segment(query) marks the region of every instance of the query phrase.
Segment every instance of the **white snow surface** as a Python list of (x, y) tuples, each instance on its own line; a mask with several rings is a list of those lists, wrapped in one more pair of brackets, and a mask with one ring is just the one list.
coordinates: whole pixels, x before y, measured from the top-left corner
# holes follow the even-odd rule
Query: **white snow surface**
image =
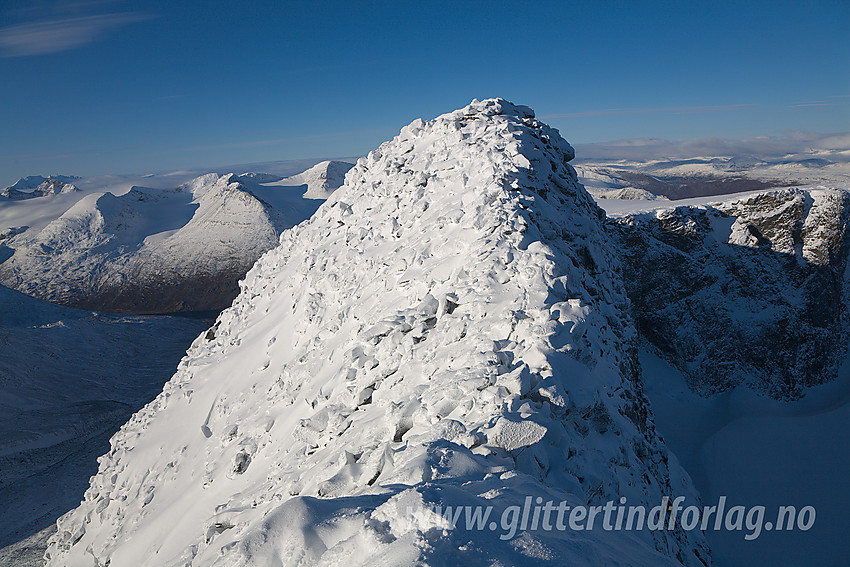
[(603, 167), (588, 167), (576, 166), (578, 180), (587, 191), (597, 200), (669, 200), (665, 197), (646, 190), (630, 186), (606, 171)]
[(229, 565), (653, 565), (711, 562), (699, 532), (531, 531), (504, 542), (497, 531), (448, 530), (412, 522), (406, 508), (439, 505), (521, 505), (527, 496), (576, 504), (627, 497), (630, 503), (659, 504), (663, 493), (697, 498), (686, 473), (654, 433), (629, 355), (633, 338), (615, 257), (605, 238), (602, 212), (578, 183), (569, 162), (574, 152), (556, 131), (534, 119), (532, 109), (491, 98), (429, 121), (417, 120), (358, 162), (338, 189), (310, 220), (282, 233), (280, 246), (265, 254), (248, 274), (234, 305), (222, 313), (212, 331), (197, 338), (164, 391), (115, 434), (80, 507), (61, 518), (48, 552), (48, 566)]
[(850, 492), (846, 480), (850, 474), (850, 456), (844, 449), (850, 442), (850, 361), (845, 362), (835, 381), (809, 389), (805, 398), (791, 403), (769, 399), (742, 387), (704, 398), (688, 389), (686, 377), (650, 351), (640, 353), (647, 390), (659, 430), (692, 476), (707, 505), (716, 505), (720, 496), (727, 496), (730, 505), (767, 506), (765, 518), (770, 521), (780, 506), (815, 506), (818, 520), (810, 531), (764, 531), (757, 539), (746, 541), (740, 531), (711, 531), (707, 533), (715, 564), (722, 567), (770, 567), (780, 565), (838, 565), (846, 563), (850, 548), (846, 533)]
[(323, 161), (303, 172), (283, 179), (279, 181), (263, 184), (268, 187), (275, 186), (307, 186), (302, 196), (306, 199), (326, 199), (339, 187), (343, 184), (346, 173), (352, 168), (353, 164), (340, 161)]

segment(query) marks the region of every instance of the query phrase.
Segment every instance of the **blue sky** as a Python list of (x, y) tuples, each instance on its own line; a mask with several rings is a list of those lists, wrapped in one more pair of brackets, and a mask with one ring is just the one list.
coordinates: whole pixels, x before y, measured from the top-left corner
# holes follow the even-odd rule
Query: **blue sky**
[(416, 117), (430, 118), (479, 98), (498, 96), (529, 106), (576, 144), (637, 137), (675, 139), (777, 135), (792, 132), (845, 132), (850, 128), (850, 5), (845, 1), (582, 2), (204, 2), (91, 0), (78, 2), (4, 2), (0, 8), (0, 187), (23, 175), (133, 173), (312, 157), (353, 156), (367, 152)]

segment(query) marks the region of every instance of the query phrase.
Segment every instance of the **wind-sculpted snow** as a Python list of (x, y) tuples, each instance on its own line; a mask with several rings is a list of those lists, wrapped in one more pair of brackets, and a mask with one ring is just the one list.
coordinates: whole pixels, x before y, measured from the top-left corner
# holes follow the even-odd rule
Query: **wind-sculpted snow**
[(238, 298), (194, 344), (161, 395), (132, 418), (113, 439), (81, 506), (61, 519), (47, 556), (52, 566), (228, 565), (472, 565), (499, 564), (612, 565), (709, 564), (711, 559), (699, 532), (529, 531), (504, 542), (499, 531), (443, 530), (443, 524), (415, 522), (408, 512), (434, 505), (521, 505), (526, 496), (574, 504), (625, 498), (632, 504), (657, 505), (665, 494), (697, 499), (687, 476), (654, 432), (634, 361), (634, 337), (618, 267), (603, 224), (604, 215), (575, 179), (572, 148), (552, 129), (537, 121), (530, 109), (492, 98), (428, 121), (415, 120), (395, 138), (359, 160), (342, 185), (310, 220), (282, 233), (280, 246), (264, 255), (248, 273)]
[(778, 399), (795, 399), (804, 396), (807, 387), (833, 380), (845, 354), (850, 303), (848, 268), (850, 213), (850, 194), (846, 190), (821, 188), (789, 189), (757, 194), (712, 205), (689, 206), (625, 216), (615, 221), (627, 262), (626, 280), (640, 333), (689, 377), (689, 386), (704, 395), (745, 384)]

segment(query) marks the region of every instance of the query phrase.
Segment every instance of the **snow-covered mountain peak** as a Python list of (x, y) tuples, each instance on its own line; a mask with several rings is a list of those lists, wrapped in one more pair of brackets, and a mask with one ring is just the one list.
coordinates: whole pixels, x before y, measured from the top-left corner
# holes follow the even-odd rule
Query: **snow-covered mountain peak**
[(514, 104), (501, 98), (491, 98), (482, 100), (473, 99), (471, 103), (465, 107), (452, 112), (451, 114), (455, 116), (469, 116), (477, 114), (484, 116), (509, 116), (522, 119), (526, 118), (531, 119), (535, 117), (534, 111), (531, 107)]
[(207, 173), (179, 186), (176, 190), (191, 194), (196, 203), (221, 199), (228, 195), (234, 196), (240, 193), (243, 200), (253, 199), (261, 203), (260, 198), (253, 194), (243, 183), (239, 176), (233, 173), (228, 173), (220, 175), (215, 173)]
[(243, 182), (262, 183), (269, 183), (281, 180), (284, 176), (261, 172), (256, 172), (250, 171), (238, 175), (238, 179)]
[(326, 199), (338, 188), (343, 184), (346, 173), (353, 167), (351, 163), (330, 160), (321, 162), (301, 173), (265, 185), (269, 187), (274, 186), (298, 186), (305, 185), (306, 189), (302, 196), (306, 199)]
[[(158, 179), (154, 176), (104, 180), (85, 179), (77, 182), (80, 190), (60, 179), (28, 178), (18, 186), (38, 184), (29, 192), (8, 189), (16, 195), (12, 200), (0, 199), (0, 238), (4, 246), (0, 253), (0, 283), (37, 297), (75, 307), (144, 313), (178, 310), (220, 310), (230, 304), (238, 291), (237, 283), (262, 253), (277, 245), (279, 232), (308, 218), (322, 204), (320, 199), (304, 198), (301, 187), (263, 186), (260, 181), (282, 179), (268, 174), (237, 175), (212, 173), (191, 178), (189, 173), (183, 172)], [(321, 182), (331, 189), (341, 184), (344, 173), (351, 165), (331, 161)], [(33, 199), (43, 193), (64, 192), (49, 199)]]
[(78, 188), (72, 184), (51, 178), (39, 185), (34, 191), (43, 196), (52, 195), (63, 193), (68, 193), (78, 191)]
[(492, 98), (428, 121), (418, 119), (355, 165), (340, 188), (308, 220), (282, 233), (279, 246), (261, 257), (241, 284), (242, 292), (208, 332), (198, 337), (164, 392), (117, 433), (80, 507), (62, 518), (49, 552), (50, 565), (321, 565), (523, 563), (544, 557), (566, 564), (704, 564), (710, 560), (700, 533), (530, 531), (509, 542), (492, 529), (450, 531), (416, 523), (407, 509), (443, 505), (494, 505), (498, 512), (531, 498), (576, 504), (626, 497), (632, 503), (657, 505), (665, 494), (697, 498), (686, 475), (655, 433), (633, 361), (633, 335), (616, 257), (604, 230), (603, 214), (580, 184), (568, 163), (574, 152), (555, 130), (535, 120), (530, 109)]
[[(27, 293), (78, 307), (150, 312), (163, 312), (171, 310), (203, 310), (211, 301), (225, 306), (238, 291), (236, 282), (261, 254), (276, 245), (280, 230), (295, 223), (251, 193), (231, 175), (212, 174), (197, 178), (177, 189), (160, 189), (135, 186), (119, 197), (109, 192), (87, 194), (25, 243), (19, 244), (11, 258), (0, 266), (0, 278), (4, 283)], [(188, 294), (185, 290), (190, 288), (204, 291)]]
[(221, 175), (214, 173), (207, 173), (180, 185), (178, 188), (183, 191), (190, 193), (196, 198), (199, 198), (214, 187), (225, 186), (233, 182), (238, 182), (236, 178), (231, 179), (232, 174)]
[[(359, 160), (349, 177), (368, 170), (380, 175), (406, 179), (408, 188), (425, 187), (430, 177), (447, 181), (456, 177), (465, 186), (482, 189), (491, 185), (511, 191), (527, 192), (538, 184), (548, 182), (570, 195), (576, 202), (596, 216), (601, 214), (583, 189), (576, 189), (576, 173), (567, 163), (574, 158), (574, 150), (560, 135), (557, 130), (534, 119), (532, 109), (499, 99), (486, 99), (428, 121), (418, 119), (401, 129), (400, 134)], [(342, 199), (345, 192), (337, 192), (330, 202)], [(476, 171), (471, 162), (479, 162), (483, 167)], [(356, 185), (357, 179), (348, 180), (347, 186)], [(448, 182), (447, 187), (455, 189), (454, 183)], [(381, 185), (383, 181), (376, 178), (375, 185)], [(544, 198), (549, 189), (544, 189)]]
[(64, 183), (71, 184), (81, 178), (77, 176), (57, 175), (53, 175), (46, 177), (38, 175), (21, 178), (8, 188), (20, 191), (29, 191), (35, 189), (45, 182), (54, 181), (58, 181)]
[(44, 178), (40, 176), (32, 176), (21, 179), (13, 185), (4, 189), (0, 190), (0, 196), (13, 200), (28, 199), (78, 191), (78, 187), (68, 182), (66, 182), (77, 178), (62, 176), (57, 176), (60, 178)]

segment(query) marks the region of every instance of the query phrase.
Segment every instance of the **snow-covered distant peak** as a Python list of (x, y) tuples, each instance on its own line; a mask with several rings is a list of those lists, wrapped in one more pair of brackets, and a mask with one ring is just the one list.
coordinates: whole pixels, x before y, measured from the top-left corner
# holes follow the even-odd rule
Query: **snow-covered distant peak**
[(39, 175), (34, 176), (29, 176), (21, 178), (16, 182), (10, 186), (6, 187), (6, 189), (13, 189), (19, 191), (31, 191), (49, 179)]
[(190, 193), (197, 199), (214, 187), (222, 185), (226, 185), (233, 182), (238, 182), (233, 174), (220, 175), (216, 173), (207, 173), (182, 184), (177, 188), (183, 191)]
[(301, 173), (294, 175), (273, 183), (265, 184), (269, 186), (296, 186), (305, 185), (306, 189), (302, 196), (307, 199), (326, 199), (338, 188), (343, 184), (347, 172), (352, 168), (354, 164), (338, 161), (323, 161)]
[(219, 174), (215, 173), (207, 173), (180, 185), (176, 190), (192, 194), (191, 195), (198, 202), (204, 199), (207, 199), (209, 195), (220, 195), (224, 193), (243, 192), (247, 194), (251, 192), (247, 188), (242, 182), (242, 177), (232, 173)]
[[(237, 282), (263, 252), (277, 245), (280, 231), (307, 219), (323, 201), (303, 198), (301, 187), (262, 186), (258, 181), (270, 178), (265, 174), (242, 175), (211, 173), (200, 175), (182, 172), (171, 176), (121, 176), (79, 180), (75, 187), (55, 178), (42, 181), (28, 193), (13, 188), (14, 199), (0, 199), (0, 239), (3, 243), (0, 283), (35, 296), (73, 306), (118, 311), (140, 312), (221, 309), (230, 304), (238, 291)], [(331, 165), (328, 180), (344, 177)], [(33, 199), (36, 195), (55, 194), (52, 198)], [(31, 185), (42, 178), (30, 178)]]
[(35, 191), (44, 196), (49, 195), (53, 195), (63, 193), (71, 193), (79, 190), (75, 185), (55, 179), (49, 179), (37, 187)]
[(628, 187), (606, 190), (597, 190), (588, 186), (587, 189), (596, 199), (635, 200), (657, 200), (666, 201), (670, 199), (662, 195), (657, 195), (646, 190), (633, 187)]
[(65, 183), (72, 183), (82, 178), (77, 176), (55, 175), (47, 177), (38, 175), (34, 176), (28, 176), (20, 179), (8, 188), (23, 191), (29, 191), (34, 189), (46, 182), (53, 180)]
[(257, 172), (251, 171), (238, 175), (238, 179), (243, 182), (264, 183), (272, 183), (281, 180), (284, 176), (269, 173)]
[[(180, 188), (163, 189), (133, 186), (125, 194), (90, 192), (28, 240), (18, 243), (13, 255), (0, 266), (0, 282), (31, 295), (77, 307), (130, 312), (158, 312), (220, 308), (229, 304), (238, 291), (237, 281), (262, 253), (276, 245), (280, 231), (304, 219), (287, 211), (278, 211), (248, 191), (232, 174), (221, 176), (213, 174), (198, 178)], [(13, 238), (20, 230), (5, 231)]]
[[(61, 179), (53, 178), (44, 178), (40, 176), (31, 176), (20, 180), (15, 184), (0, 191), (0, 196), (14, 200), (28, 199), (33, 198), (75, 192), (79, 190), (76, 186)], [(64, 179), (73, 179), (65, 176), (57, 176)], [(36, 184), (39, 180), (43, 180)]]

